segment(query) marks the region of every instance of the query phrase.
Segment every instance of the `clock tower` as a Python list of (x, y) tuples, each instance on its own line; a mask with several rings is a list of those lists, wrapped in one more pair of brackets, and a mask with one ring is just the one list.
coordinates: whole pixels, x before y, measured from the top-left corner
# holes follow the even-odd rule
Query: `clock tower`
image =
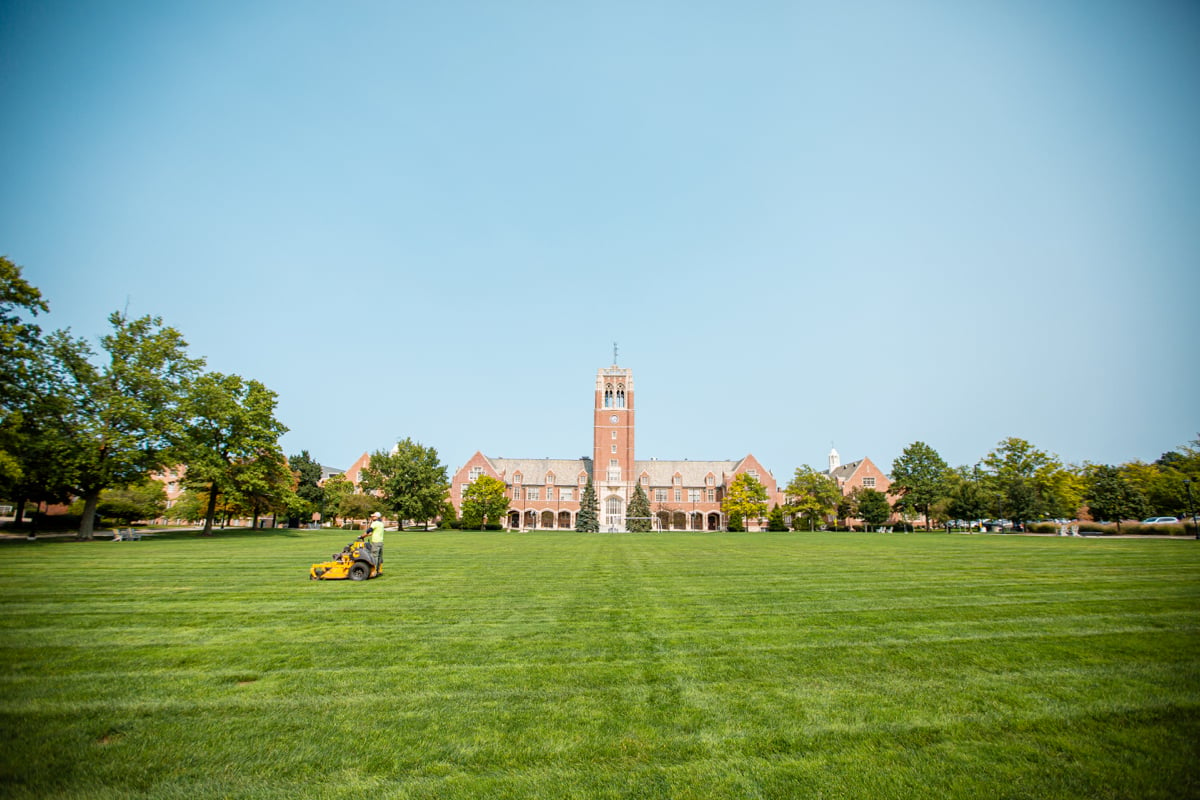
[(601, 529), (624, 530), (625, 507), (632, 496), (632, 489), (637, 478), (634, 472), (634, 389), (631, 369), (614, 366), (598, 369), (594, 405), (593, 481), (600, 505)]

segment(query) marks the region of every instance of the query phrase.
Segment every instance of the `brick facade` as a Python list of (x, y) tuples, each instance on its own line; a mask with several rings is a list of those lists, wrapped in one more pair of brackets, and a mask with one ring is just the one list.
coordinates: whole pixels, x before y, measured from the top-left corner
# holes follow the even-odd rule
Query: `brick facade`
[[(461, 515), (463, 490), (483, 473), (506, 483), (511, 505), (505, 526), (512, 529), (573, 529), (580, 509), (580, 499), (590, 477), (598, 498), (601, 530), (624, 530), (626, 508), (639, 482), (648, 496), (656, 530), (721, 530), (727, 522), (720, 508), (728, 486), (738, 474), (752, 473), (768, 490), (768, 508), (784, 501), (774, 478), (751, 454), (737, 461), (669, 461), (636, 459), (634, 382), (631, 370), (614, 365), (597, 371), (593, 407), (593, 457), (573, 460), (491, 458), (478, 451), (452, 475), (450, 500)], [(760, 527), (759, 521), (749, 521), (751, 529)]]

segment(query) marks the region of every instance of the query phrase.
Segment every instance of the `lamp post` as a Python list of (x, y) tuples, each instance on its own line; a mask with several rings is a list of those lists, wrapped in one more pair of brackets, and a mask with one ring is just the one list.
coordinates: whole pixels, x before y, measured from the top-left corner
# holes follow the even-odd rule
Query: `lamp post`
[(1191, 487), (1192, 479), (1186, 477), (1183, 481), (1185, 486), (1188, 498), (1188, 504), (1193, 520), (1193, 525), (1196, 539), (1200, 541), (1200, 525), (1197, 524), (1197, 511), (1192, 498)]

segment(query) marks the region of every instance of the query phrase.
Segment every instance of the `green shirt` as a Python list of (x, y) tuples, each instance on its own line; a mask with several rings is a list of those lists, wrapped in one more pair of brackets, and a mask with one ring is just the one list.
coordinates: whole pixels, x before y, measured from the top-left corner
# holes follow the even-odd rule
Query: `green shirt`
[(370, 540), (372, 543), (382, 545), (384, 540), (384, 524), (379, 519), (371, 522), (368, 530), (370, 534)]

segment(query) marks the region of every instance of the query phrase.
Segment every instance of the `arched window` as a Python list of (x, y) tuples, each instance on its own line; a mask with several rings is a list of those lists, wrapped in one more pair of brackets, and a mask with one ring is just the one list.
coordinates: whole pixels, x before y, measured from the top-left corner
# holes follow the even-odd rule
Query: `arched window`
[(616, 398), (616, 408), (625, 408), (625, 389), (623, 384), (619, 384), (617, 389)]
[(613, 393), (611, 384), (606, 384), (605, 388), (603, 404), (604, 408), (611, 408), (613, 405)]
[(624, 512), (624, 504), (620, 498), (613, 497), (606, 500), (606, 514), (611, 518), (622, 517)]

